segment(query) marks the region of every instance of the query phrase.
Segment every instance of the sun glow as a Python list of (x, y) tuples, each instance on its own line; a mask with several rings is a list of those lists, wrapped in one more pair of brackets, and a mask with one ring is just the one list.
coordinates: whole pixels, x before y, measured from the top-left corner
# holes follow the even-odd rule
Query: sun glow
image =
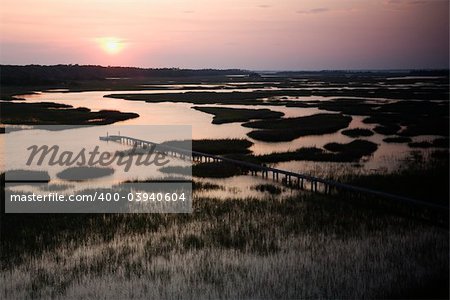
[(111, 37), (106, 37), (104, 38), (100, 38), (99, 41), (100, 45), (103, 50), (109, 54), (116, 54), (122, 51), (124, 47), (124, 42), (117, 38)]

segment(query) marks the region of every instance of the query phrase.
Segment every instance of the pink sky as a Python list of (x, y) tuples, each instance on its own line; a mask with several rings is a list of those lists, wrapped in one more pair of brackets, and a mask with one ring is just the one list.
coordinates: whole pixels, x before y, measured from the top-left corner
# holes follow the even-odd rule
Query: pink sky
[[(449, 0), (430, 0), (426, 1), (406, 0), (351, 0), (331, 1), (317, 0), (312, 1), (290, 0), (72, 0), (2, 0), (0, 14), (0, 64), (64, 64), (68, 63), (157, 67), (209, 68), (240, 68), (261, 70), (346, 69), (449, 68)], [(104, 39), (109, 38), (120, 44), (119, 51), (109, 52), (105, 50)]]

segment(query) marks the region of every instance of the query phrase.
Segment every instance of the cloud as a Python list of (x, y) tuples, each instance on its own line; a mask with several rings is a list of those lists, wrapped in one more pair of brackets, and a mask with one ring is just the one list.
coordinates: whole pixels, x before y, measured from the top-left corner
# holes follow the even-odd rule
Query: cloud
[(329, 11), (329, 9), (327, 8), (314, 8), (316, 9), (311, 9), (310, 12), (313, 13), (321, 13)]
[(411, 9), (415, 6), (419, 6), (424, 5), (431, 3), (432, 3), (432, 1), (420, 0), (386, 0), (384, 3), (386, 9), (394, 11), (401, 11), (407, 9)]
[(266, 4), (262, 4), (257, 6), (260, 8), (270, 8), (271, 6)]
[(324, 13), (330, 11), (330, 9), (328, 8), (313, 8), (315, 9), (305, 10), (297, 11), (297, 13), (302, 14), (315, 14)]
[(388, 5), (423, 5), (428, 3), (430, 1), (422, 0), (413, 0), (415, 1), (410, 0), (404, 1), (406, 0), (388, 0), (384, 2)]
[(421, 0), (415, 0), (417, 1), (413, 1), (409, 4), (414, 5), (420, 5), (427, 4), (427, 1)]

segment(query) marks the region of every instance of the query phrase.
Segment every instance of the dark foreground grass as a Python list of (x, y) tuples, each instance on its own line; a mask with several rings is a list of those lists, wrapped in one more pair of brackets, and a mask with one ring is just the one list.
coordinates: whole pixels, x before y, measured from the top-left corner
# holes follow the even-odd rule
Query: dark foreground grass
[(433, 143), (429, 141), (422, 141), (420, 142), (412, 142), (408, 143), (408, 146), (412, 148), (429, 148), (433, 147)]
[(1, 106), (1, 118), (3, 124), (41, 125), (54, 125), (58, 124), (69, 125), (104, 125), (139, 117), (139, 115), (135, 113), (127, 113), (109, 110), (102, 110), (97, 112), (93, 112), (86, 108), (75, 108), (69, 105), (60, 104), (48, 102), (38, 103), (20, 103), (4, 102)]
[(274, 119), (282, 117), (285, 113), (273, 111), (269, 109), (241, 109), (235, 108), (213, 107), (203, 107), (195, 106), (192, 108), (209, 114), (214, 114), (212, 122), (214, 124), (220, 124), (238, 122), (245, 122), (249, 121), (253, 119)]
[(195, 199), (193, 214), (100, 214), (51, 215), (19, 214), (1, 215), (1, 246), (0, 291), (4, 298), (92, 297), (101, 298), (342, 298), (440, 297), (446, 298), (448, 294), (448, 231), (387, 210), (375, 209), (360, 199), (354, 202), (345, 199), (306, 194), (286, 199), (241, 200)]
[(387, 174), (356, 175), (350, 176), (344, 180), (349, 183), (358, 186), (366, 187), (378, 190), (408, 197), (445, 206), (449, 206), (449, 155), (448, 151), (440, 150), (431, 153), (429, 158), (425, 158), (418, 152), (411, 156), (405, 165), (395, 173)]
[(412, 139), (408, 137), (404, 137), (394, 136), (396, 137), (392, 137), (384, 138), (383, 141), (387, 143), (408, 143), (412, 141)]
[(252, 138), (258, 140), (270, 142), (290, 141), (302, 136), (311, 135), (317, 135), (329, 133), (333, 133), (348, 126), (352, 119), (351, 117), (338, 114), (315, 114), (317, 115), (293, 118), (287, 118), (275, 120), (262, 120), (249, 122), (242, 124), (244, 127), (255, 128), (259, 130), (250, 131), (247, 135)]

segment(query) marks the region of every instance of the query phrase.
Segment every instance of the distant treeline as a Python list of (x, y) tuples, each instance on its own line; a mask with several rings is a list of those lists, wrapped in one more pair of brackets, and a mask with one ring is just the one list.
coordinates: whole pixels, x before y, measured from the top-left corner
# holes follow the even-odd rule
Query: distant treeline
[(365, 77), (378, 76), (382, 76), (386, 77), (393, 76), (449, 76), (449, 69), (434, 69), (430, 70), (426, 69), (423, 70), (417, 69), (413, 70), (332, 70), (310, 71), (288, 71), (268, 72), (264, 71), (259, 73), (265, 75), (270, 75), (282, 77), (290, 77), (319, 76), (332, 77), (349, 76)]
[(210, 69), (201, 69), (197, 70), (189, 69), (167, 68), (154, 68), (150, 69), (130, 67), (107, 67), (91, 65), (55, 65), (51, 66), (31, 65), (22, 66), (10, 65), (0, 65), (0, 83), (3, 85), (43, 85), (59, 83), (63, 83), (67, 81), (92, 80), (103, 80), (109, 78), (138, 78), (161, 77), (202, 77), (215, 76), (238, 75), (251, 75), (253, 72), (237, 69), (228, 69), (224, 70)]
[(128, 78), (132, 79), (141, 78), (174, 78), (207, 77), (237, 75), (239, 76), (246, 75), (253, 78), (268, 77), (313, 77), (317, 76), (334, 77), (345, 77), (350, 75), (354, 77), (389, 76), (449, 76), (449, 70), (402, 70), (398, 71), (394, 70), (359, 70), (355, 71), (347, 70), (302, 71), (254, 72), (246, 70), (236, 69), (190, 69), (168, 68), (147, 68), (125, 67), (108, 67), (92, 65), (76, 65), (54, 65), (50, 66), (36, 65), (16, 66), (18, 65), (0, 65), (0, 83), (5, 86), (12, 85), (18, 85), (22, 86), (62, 84), (70, 82), (88, 80), (104, 80), (110, 78)]

